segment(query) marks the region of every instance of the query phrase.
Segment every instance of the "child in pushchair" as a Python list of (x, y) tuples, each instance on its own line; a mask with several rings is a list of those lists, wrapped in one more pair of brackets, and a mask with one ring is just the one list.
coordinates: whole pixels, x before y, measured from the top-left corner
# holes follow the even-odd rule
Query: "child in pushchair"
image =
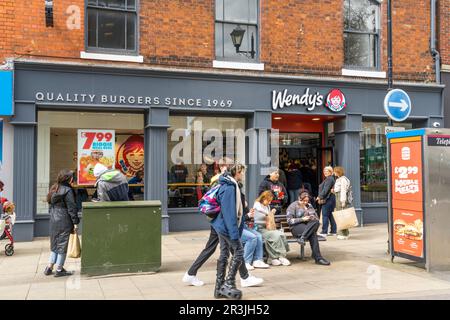
[(14, 211), (15, 207), (14, 203), (6, 200), (3, 204), (3, 212), (0, 217), (0, 241), (8, 237), (9, 243), (5, 247), (5, 256), (12, 256), (14, 253), (14, 240), (12, 234), (12, 227), (15, 222), (15, 213)]

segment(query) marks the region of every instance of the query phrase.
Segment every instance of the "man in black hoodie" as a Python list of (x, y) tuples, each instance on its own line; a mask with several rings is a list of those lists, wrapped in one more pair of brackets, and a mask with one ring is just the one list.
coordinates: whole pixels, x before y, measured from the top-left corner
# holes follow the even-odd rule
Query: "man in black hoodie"
[(270, 205), (271, 209), (276, 209), (276, 215), (282, 214), (282, 209), (283, 205), (287, 203), (288, 199), (287, 191), (284, 186), (279, 180), (279, 169), (276, 167), (270, 169), (270, 173), (261, 183), (258, 190), (258, 195), (261, 195), (265, 191), (272, 191), (274, 197)]

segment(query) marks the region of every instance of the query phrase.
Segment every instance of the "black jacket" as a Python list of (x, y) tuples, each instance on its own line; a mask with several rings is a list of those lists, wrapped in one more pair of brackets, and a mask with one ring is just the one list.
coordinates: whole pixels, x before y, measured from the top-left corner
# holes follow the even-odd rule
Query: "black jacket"
[(288, 171), (286, 175), (287, 177), (287, 189), (290, 190), (296, 190), (301, 189), (303, 183), (302, 174), (300, 170), (291, 170), (293, 171)]
[(323, 200), (327, 200), (331, 194), (331, 190), (334, 186), (335, 182), (335, 179), (333, 175), (332, 175), (328, 177), (319, 185), (319, 193), (318, 197)]
[(288, 197), (286, 190), (284, 186), (280, 181), (274, 182), (270, 180), (270, 176), (266, 176), (259, 186), (258, 195), (261, 195), (265, 191), (272, 191), (274, 197), (270, 205), (271, 209), (276, 209), (276, 213), (277, 215), (281, 214), (281, 210), (283, 205), (287, 203)]
[(77, 208), (72, 188), (68, 185), (60, 185), (57, 191), (52, 194), (50, 202), (50, 233), (51, 251), (61, 254), (65, 254), (67, 250), (70, 233), (73, 231), (74, 225), (79, 223)]

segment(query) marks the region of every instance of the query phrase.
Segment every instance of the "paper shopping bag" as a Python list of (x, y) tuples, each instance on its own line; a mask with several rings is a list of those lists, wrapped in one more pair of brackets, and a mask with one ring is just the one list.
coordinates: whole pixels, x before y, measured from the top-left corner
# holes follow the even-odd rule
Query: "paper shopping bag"
[(345, 230), (346, 229), (350, 229), (359, 225), (354, 207), (350, 207), (342, 210), (336, 211), (332, 213), (337, 226), (337, 231)]
[(72, 258), (80, 258), (81, 254), (81, 249), (80, 240), (78, 235), (76, 232), (70, 234), (68, 248), (68, 256)]

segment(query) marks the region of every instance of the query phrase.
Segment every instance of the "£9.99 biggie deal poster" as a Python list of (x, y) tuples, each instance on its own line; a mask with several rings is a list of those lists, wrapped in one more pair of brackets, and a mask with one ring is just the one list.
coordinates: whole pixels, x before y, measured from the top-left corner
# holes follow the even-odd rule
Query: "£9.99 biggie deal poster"
[(424, 237), (423, 216), (423, 189), (422, 166), (422, 136), (391, 139), (391, 162), (392, 192), (393, 226), (393, 242), (394, 252), (398, 252), (409, 255), (414, 257), (423, 258), (424, 254), (423, 250), (424, 246), (423, 241)]

